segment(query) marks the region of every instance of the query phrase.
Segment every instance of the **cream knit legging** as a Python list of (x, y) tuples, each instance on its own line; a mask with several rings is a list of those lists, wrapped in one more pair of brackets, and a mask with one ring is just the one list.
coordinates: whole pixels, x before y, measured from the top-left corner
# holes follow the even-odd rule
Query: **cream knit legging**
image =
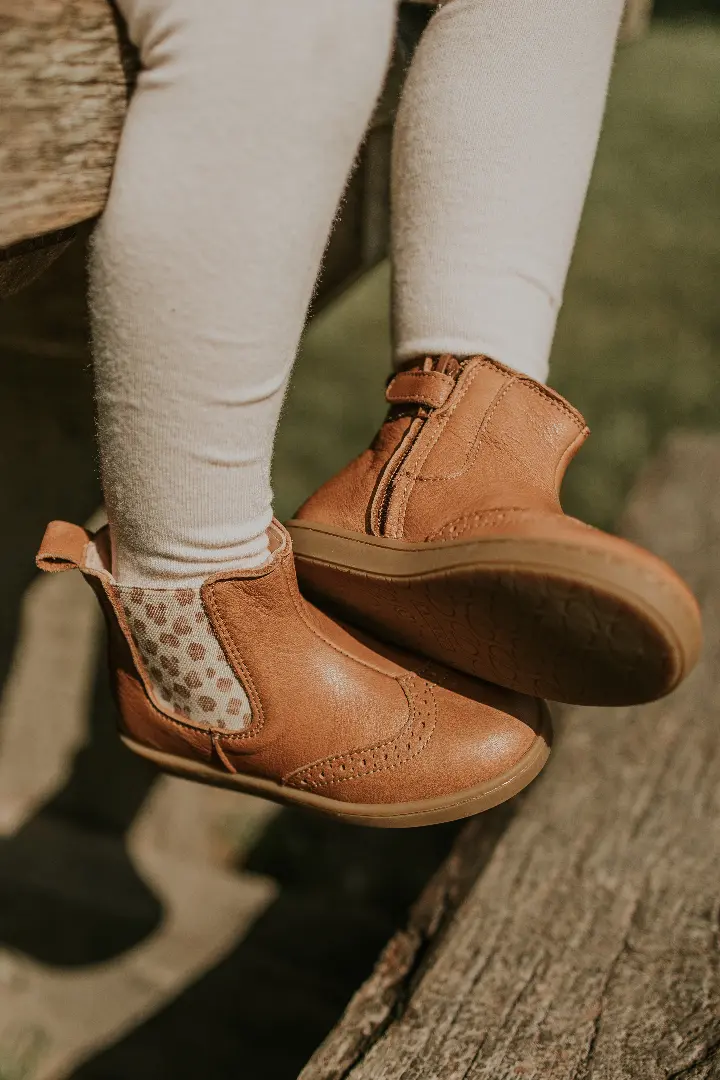
[[(115, 576), (126, 585), (194, 587), (215, 570), (262, 562), (267, 554), (266, 528), (271, 516), (270, 457), (282, 399), (333, 216), (383, 79), (395, 19), (395, 0), (119, 0), (132, 39), (139, 47), (143, 69), (128, 112), (107, 207), (95, 234), (91, 263), (91, 291), (101, 465), (115, 552)], [(410, 71), (395, 138), (393, 188), (396, 340), (401, 359), (427, 351), (485, 352), (542, 380), (600, 124), (622, 0), (452, 0), (432, 19)]]

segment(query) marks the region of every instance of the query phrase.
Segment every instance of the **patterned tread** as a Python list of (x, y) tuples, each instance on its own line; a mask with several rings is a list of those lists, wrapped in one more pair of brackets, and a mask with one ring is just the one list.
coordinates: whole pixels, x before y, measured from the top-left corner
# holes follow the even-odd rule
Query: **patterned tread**
[(347, 619), (369, 628), (375, 634), (475, 676), (525, 693), (577, 704), (611, 705), (630, 704), (650, 700), (669, 692), (676, 680), (677, 661), (672, 642), (640, 608), (608, 591), (556, 575), (525, 570), (460, 569), (432, 577), (399, 580), (372, 576), (300, 559), (304, 589)]

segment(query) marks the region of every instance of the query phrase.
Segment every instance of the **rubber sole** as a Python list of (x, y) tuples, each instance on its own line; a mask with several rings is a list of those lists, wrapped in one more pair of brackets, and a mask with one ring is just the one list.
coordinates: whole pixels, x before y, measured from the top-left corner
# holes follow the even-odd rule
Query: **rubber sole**
[(447, 822), (471, 816), (501, 804), (520, 792), (538, 775), (549, 757), (552, 734), (551, 719), (543, 702), (543, 726), (529, 750), (511, 769), (493, 779), (466, 790), (445, 796), (405, 803), (381, 804), (349, 803), (289, 787), (277, 782), (247, 775), (225, 772), (207, 765), (158, 751), (121, 734), (121, 739), (132, 752), (152, 762), (163, 771), (183, 778), (264, 798), (284, 805), (303, 808), (350, 823), (381, 828), (408, 828)]
[(577, 545), (514, 537), (412, 544), (291, 521), (289, 525), (299, 578), (306, 594), (381, 638), (402, 645), (462, 671), (530, 695), (576, 704), (625, 705), (650, 701), (669, 693), (695, 665), (702, 644), (698, 608), (690, 592), (669, 568), (665, 576), (648, 556), (648, 566)]

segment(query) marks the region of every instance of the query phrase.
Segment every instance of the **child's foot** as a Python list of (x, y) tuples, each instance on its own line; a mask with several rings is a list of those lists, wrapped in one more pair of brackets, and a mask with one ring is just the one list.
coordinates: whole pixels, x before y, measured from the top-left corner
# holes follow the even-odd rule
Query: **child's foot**
[(303, 600), (298, 590), (289, 535), (277, 522), (270, 530), (272, 558), (261, 568), (215, 574), (198, 590), (148, 590), (117, 585), (108, 571), (106, 530), (93, 537), (77, 527), (56, 521), (49, 526), (38, 556), (38, 565), (45, 570), (81, 569), (99, 597), (109, 624), (111, 661), (125, 742), (131, 749), (177, 775), (320, 811), (345, 820), (374, 826), (412, 826), (463, 818), (495, 805), (517, 793), (540, 771), (549, 753), (550, 723), (545, 704), (354, 636)]
[(396, 375), (387, 388), (391, 410), (373, 445), (305, 502), (290, 526), (301, 584), (310, 594), (377, 634), (468, 673), (532, 695), (585, 704), (626, 704), (650, 700), (670, 692), (696, 663), (701, 639), (700, 613), (688, 588), (665, 563), (642, 549), (562, 514), (558, 491), (565, 469), (588, 433), (581, 415), (556, 393), (482, 356), (465, 360), (442, 355)]

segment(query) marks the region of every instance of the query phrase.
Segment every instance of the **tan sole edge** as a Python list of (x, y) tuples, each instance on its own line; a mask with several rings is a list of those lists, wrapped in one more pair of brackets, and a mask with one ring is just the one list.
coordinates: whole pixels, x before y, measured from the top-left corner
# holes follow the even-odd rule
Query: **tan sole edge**
[[(701, 649), (701, 627), (696, 603), (684, 584), (670, 571), (664, 577), (593, 549), (542, 540), (530, 540), (513, 537), (416, 544), (331, 529), (293, 520), (288, 523), (301, 581), (324, 599), (337, 604), (352, 619), (354, 605), (361, 620), (376, 633), (384, 633), (377, 616), (368, 620), (362, 595), (345, 605), (349, 579), (361, 579), (379, 598), (383, 584), (396, 587), (387, 609), (394, 612), (395, 624), (386, 627), (396, 641), (470, 673), (540, 697), (586, 704), (630, 704), (658, 697), (671, 691), (694, 667)], [(529, 637), (543, 634), (543, 604), (550, 605), (556, 593), (558, 610), (571, 589), (584, 592), (587, 610), (598, 622), (596, 659), (602, 659), (602, 617), (624, 620), (622, 630), (629, 630), (625, 656), (617, 648), (616, 664), (636, 664), (637, 694), (630, 689), (631, 675), (624, 691), (607, 682), (608, 671), (589, 681), (587, 692), (577, 691), (572, 646), (585, 629), (579, 610), (575, 622), (559, 611), (556, 633), (563, 617), (567, 618), (568, 653), (567, 678), (556, 674), (544, 681), (542, 671), (536, 671), (531, 682), (523, 681), (522, 669), (534, 670), (522, 652), (513, 660), (518, 669), (517, 678), (482, 655), (476, 664), (434, 648), (432, 635), (417, 636), (424, 612), (435, 605), (433, 615), (441, 625), (443, 617), (436, 584), (455, 580), (464, 591), (459, 600), (468, 603), (475, 584), (489, 593), (488, 583), (500, 582), (491, 599), (496, 600), (500, 589), (507, 598), (525, 589), (530, 599), (507, 601), (505, 614), (514, 616), (513, 632), (525, 631)], [(644, 665), (656, 663), (658, 670), (643, 687)], [(409, 633), (404, 633), (402, 603), (410, 605)], [(326, 577), (317, 591), (314, 584), (324, 569), (338, 580)], [(498, 654), (503, 651), (496, 640), (491, 644)], [(435, 583), (433, 601), (426, 595)]]
[(234, 790), (274, 801), (283, 805), (311, 810), (348, 823), (381, 828), (408, 828), (447, 822), (475, 815), (503, 803), (521, 791), (539, 774), (549, 757), (551, 737), (550, 713), (545, 713), (545, 730), (535, 740), (530, 749), (513, 768), (492, 780), (462, 792), (436, 798), (405, 803), (368, 805), (360, 803), (345, 803), (309, 792), (299, 790), (268, 780), (236, 773), (228, 773), (204, 764), (177, 757), (143, 745), (124, 735), (120, 738), (132, 752), (152, 762), (165, 772), (193, 781)]

